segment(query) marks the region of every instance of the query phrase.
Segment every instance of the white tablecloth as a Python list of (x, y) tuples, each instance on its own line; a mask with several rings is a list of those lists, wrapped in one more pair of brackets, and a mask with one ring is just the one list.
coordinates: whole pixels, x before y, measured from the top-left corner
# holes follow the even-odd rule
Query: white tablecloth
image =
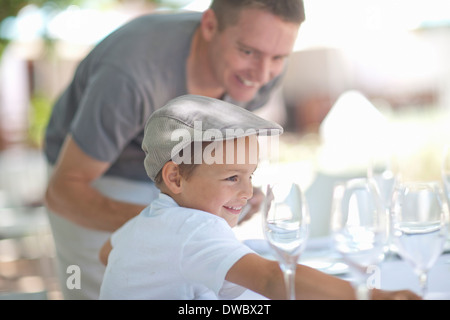
[[(381, 264), (381, 288), (386, 290), (407, 289), (420, 293), (418, 277), (413, 271), (411, 267), (404, 260), (395, 260), (393, 261), (387, 261)], [(425, 299), (441, 299), (450, 300), (450, 254), (441, 255), (436, 263), (429, 272), (428, 283), (428, 294), (426, 294)]]
[[(420, 294), (420, 291), (418, 278), (410, 266), (404, 261), (395, 257), (391, 257), (380, 263), (378, 271), (379, 273), (378, 282), (380, 289), (391, 290), (408, 289)], [(317, 268), (321, 270), (342, 278), (348, 279), (352, 278), (347, 267), (340, 262), (339, 257), (328, 244), (327, 239), (318, 239), (315, 241), (310, 241), (309, 245), (300, 260), (300, 262), (313, 267), (317, 266)], [(450, 300), (450, 253), (440, 255), (438, 260), (429, 273), (428, 286), (428, 293), (424, 299), (440, 299)], [(262, 255), (270, 258), (270, 249), (267, 245), (264, 240), (258, 239), (245, 241), (245, 242), (256, 251)], [(266, 298), (254, 292), (248, 290), (237, 299), (257, 300)], [(331, 268), (324, 268), (327, 266), (334, 266)]]

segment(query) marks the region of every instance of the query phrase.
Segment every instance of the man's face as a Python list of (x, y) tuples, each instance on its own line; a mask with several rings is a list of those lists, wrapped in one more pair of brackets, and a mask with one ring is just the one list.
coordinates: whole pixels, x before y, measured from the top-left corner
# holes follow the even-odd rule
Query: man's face
[(227, 94), (237, 101), (246, 102), (252, 100), (260, 88), (282, 72), (286, 58), (291, 52), (297, 36), (299, 25), (294, 23), (286, 22), (275, 16), (265, 11), (256, 9), (246, 9), (241, 12), (238, 22), (234, 25), (227, 26), (223, 31), (217, 31), (211, 39), (210, 44), (209, 58), (214, 74), (219, 86), (222, 86)]

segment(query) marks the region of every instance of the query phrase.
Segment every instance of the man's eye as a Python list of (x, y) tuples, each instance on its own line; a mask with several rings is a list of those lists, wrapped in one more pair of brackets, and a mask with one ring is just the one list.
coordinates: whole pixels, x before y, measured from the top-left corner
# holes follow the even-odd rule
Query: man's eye
[(250, 56), (253, 52), (252, 50), (246, 49), (240, 49), (241, 52), (245, 55)]
[(282, 61), (286, 60), (286, 56), (276, 56), (272, 59), (275, 61)]

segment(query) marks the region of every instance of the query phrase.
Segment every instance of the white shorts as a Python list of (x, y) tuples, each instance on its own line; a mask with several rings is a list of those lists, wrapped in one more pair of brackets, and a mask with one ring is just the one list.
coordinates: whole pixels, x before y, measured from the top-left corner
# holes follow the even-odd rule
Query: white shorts
[[(61, 289), (65, 299), (98, 299), (102, 279), (105, 268), (100, 262), (98, 256), (99, 250), (108, 238), (110, 237), (111, 233), (89, 229), (79, 226), (64, 218), (50, 212), (48, 212), (49, 219), (54, 239), (58, 263), (58, 273)], [(121, 178), (104, 176), (98, 179), (92, 185), (103, 194), (114, 199), (138, 204), (147, 205), (159, 195), (159, 191), (149, 179), (149, 183), (129, 180)], [(54, 170), (49, 166), (49, 175)]]

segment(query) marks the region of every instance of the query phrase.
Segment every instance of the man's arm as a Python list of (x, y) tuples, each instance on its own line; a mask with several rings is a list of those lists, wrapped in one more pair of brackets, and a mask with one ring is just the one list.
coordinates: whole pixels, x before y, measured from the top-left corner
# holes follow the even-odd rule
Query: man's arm
[[(268, 260), (255, 254), (248, 254), (237, 261), (227, 273), (226, 280), (240, 285), (265, 296), (271, 299), (285, 299), (286, 297), (283, 275), (281, 270), (277, 261)], [(324, 273), (312, 268), (300, 264), (297, 265), (295, 281), (297, 299), (316, 299), (320, 300), (327, 299), (356, 299), (355, 291), (349, 282)], [(419, 299), (421, 298), (409, 290), (393, 291), (386, 291), (374, 289), (371, 293), (371, 299)]]
[(88, 228), (106, 231), (114, 231), (125, 222), (140, 212), (145, 206), (115, 200), (105, 196), (91, 186), (92, 182), (103, 174), (109, 167), (111, 163), (99, 161), (89, 156), (82, 151), (69, 135), (64, 144), (50, 180), (45, 197), (47, 207), (53, 212), (74, 222), (75, 223)]
[(108, 239), (104, 244), (100, 250), (99, 253), (99, 259), (102, 264), (106, 266), (108, 262), (108, 258), (110, 253), (112, 249), (111, 239)]

